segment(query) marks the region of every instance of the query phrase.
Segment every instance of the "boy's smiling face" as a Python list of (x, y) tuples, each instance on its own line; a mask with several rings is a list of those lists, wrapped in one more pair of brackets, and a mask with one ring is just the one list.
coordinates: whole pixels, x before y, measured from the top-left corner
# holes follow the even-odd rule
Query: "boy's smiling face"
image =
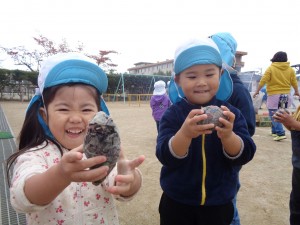
[(210, 101), (216, 94), (218, 90), (221, 71), (220, 68), (213, 64), (205, 64), (201, 65), (196, 65), (189, 68), (185, 70), (178, 75), (175, 76), (175, 80), (177, 84), (181, 87), (184, 94), (187, 99), (190, 103), (199, 105), (204, 104)]

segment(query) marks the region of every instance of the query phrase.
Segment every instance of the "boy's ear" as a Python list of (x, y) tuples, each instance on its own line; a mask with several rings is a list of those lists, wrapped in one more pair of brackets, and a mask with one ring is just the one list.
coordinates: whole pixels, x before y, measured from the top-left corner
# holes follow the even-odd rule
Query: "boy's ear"
[(40, 107), (39, 112), (42, 118), (45, 122), (46, 124), (47, 122), (47, 116), (46, 111), (44, 107)]
[(174, 78), (175, 83), (178, 84), (179, 84), (179, 75), (175, 75)]
[(219, 79), (220, 78), (221, 78), (222, 75), (224, 71), (224, 69), (220, 69)]

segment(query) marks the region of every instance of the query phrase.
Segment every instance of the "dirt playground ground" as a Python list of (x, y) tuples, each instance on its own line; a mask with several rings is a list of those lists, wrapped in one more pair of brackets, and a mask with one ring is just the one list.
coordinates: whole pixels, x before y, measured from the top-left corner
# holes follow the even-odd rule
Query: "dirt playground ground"
[[(252, 161), (243, 167), (240, 173), (241, 187), (238, 196), (238, 207), (242, 225), (285, 225), (289, 224), (289, 212), (288, 205), (291, 186), (291, 143), (289, 131), (287, 134), (287, 139), (280, 142), (273, 141), (271, 136), (269, 136), (270, 127), (257, 127), (254, 137), (257, 147), (257, 152)], [(129, 159), (139, 155), (144, 154), (146, 158), (145, 162), (140, 167), (143, 174), (143, 186), (136, 198), (129, 202), (117, 202), (121, 225), (158, 225), (159, 221), (158, 206), (161, 193), (159, 182), (159, 178), (161, 165), (155, 156), (156, 134), (156, 129), (155, 124), (151, 116), (151, 111), (149, 105), (144, 103), (140, 106), (137, 104), (128, 105), (128, 103), (108, 103), (111, 115), (118, 126), (121, 134), (122, 145)], [(0, 102), (12, 129), (16, 136), (19, 132), (24, 118), (24, 113), (28, 103), (12, 102)]]

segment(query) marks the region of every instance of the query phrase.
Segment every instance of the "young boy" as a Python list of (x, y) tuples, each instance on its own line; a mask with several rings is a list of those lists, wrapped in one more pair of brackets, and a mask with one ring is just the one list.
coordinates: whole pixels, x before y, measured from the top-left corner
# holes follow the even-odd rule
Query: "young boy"
[[(175, 82), (181, 89), (185, 97), (171, 106), (162, 117), (160, 124), (160, 132), (157, 139), (156, 155), (163, 165), (160, 180), (163, 191), (159, 207), (161, 225), (213, 225), (230, 224), (233, 217), (233, 207), (232, 200), (235, 196), (238, 179), (238, 173), (240, 166), (250, 161), (254, 155), (256, 147), (248, 131), (246, 121), (238, 109), (223, 101), (219, 100), (216, 96), (226, 94), (219, 87), (221, 75), (228, 77), (227, 71), (222, 72), (222, 60), (216, 44), (209, 38), (194, 40), (185, 43), (176, 50), (174, 62)], [(207, 116), (201, 107), (211, 105), (220, 106), (226, 119), (220, 118), (222, 125), (214, 128), (214, 124), (199, 125), (200, 121), (205, 120)]]

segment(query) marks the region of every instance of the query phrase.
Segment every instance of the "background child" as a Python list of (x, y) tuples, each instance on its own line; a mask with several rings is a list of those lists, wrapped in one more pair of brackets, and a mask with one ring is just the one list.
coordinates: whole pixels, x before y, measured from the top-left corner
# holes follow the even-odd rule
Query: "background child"
[(253, 96), (255, 98), (266, 83), (267, 102), (267, 106), (272, 123), (271, 130), (274, 141), (280, 141), (286, 138), (285, 131), (281, 123), (275, 122), (273, 118), (273, 114), (281, 107), (281, 101), (285, 101), (284, 108), (289, 108), (292, 102), (292, 96), (290, 95), (291, 91), (291, 87), (293, 87), (295, 91), (294, 95), (299, 96), (298, 85), (296, 77), (295, 70), (290, 66), (290, 62), (288, 62), (287, 53), (280, 51), (275, 54), (271, 60), (272, 64), (268, 67), (260, 81), (258, 86)]
[(152, 115), (156, 123), (157, 128), (157, 132), (159, 129), (159, 121), (160, 121), (162, 116), (167, 109), (171, 104), (170, 100), (166, 92), (166, 85), (164, 81), (162, 80), (160, 80), (154, 83), (154, 88), (153, 95), (150, 100), (150, 104), (152, 111)]
[(282, 110), (281, 113), (275, 113), (273, 117), (275, 121), (281, 123), (291, 132), (292, 148), (292, 164), (293, 168), (292, 175), (292, 188), (290, 196), (290, 201), (289, 205), (290, 209), (290, 225), (300, 225), (300, 105), (296, 111), (293, 115), (286, 111)]
[(53, 56), (46, 60), (40, 71), (38, 79), (38, 88), (36, 94), (29, 104), (22, 129), (19, 138), (19, 151), (11, 156), (8, 160), (8, 170), (13, 167), (10, 192), (12, 206), (18, 211), (26, 214), (27, 224), (119, 224), (115, 205), (113, 199), (113, 195), (122, 200), (129, 199), (136, 194), (141, 185), (141, 174), (137, 168), (144, 160), (144, 155), (132, 160), (127, 160), (121, 150), (120, 156), (117, 165), (100, 186), (95, 186), (91, 183), (100, 179), (107, 175), (108, 167), (102, 166), (96, 169), (91, 170), (87, 168), (107, 161), (103, 155), (87, 159), (83, 152), (83, 143), (87, 130), (88, 123), (98, 111), (102, 110), (108, 113), (108, 109), (100, 95), (106, 91), (107, 85), (107, 76), (96, 64), (91, 62), (87, 57), (74, 53), (67, 53)]
[[(246, 121), (249, 133), (252, 137), (254, 135), (255, 131), (256, 122), (255, 113), (251, 96), (248, 90), (244, 85), (240, 79), (237, 71), (233, 69), (235, 62), (235, 55), (237, 47), (237, 43), (234, 37), (230, 33), (226, 32), (222, 32), (211, 35), (210, 37), (217, 45), (221, 55), (223, 62), (223, 64), (230, 73), (230, 76), (232, 80), (233, 85), (233, 89), (232, 93), (230, 97), (227, 101), (229, 103), (240, 110)], [(234, 201), (234, 205), (235, 211), (233, 220), (231, 225), (240, 225), (240, 220), (237, 207), (236, 200), (236, 195)], [(240, 183), (238, 179), (237, 192), (238, 192), (240, 188)]]
[[(222, 60), (216, 44), (210, 39), (193, 40), (186, 43), (176, 49), (174, 63), (175, 81), (182, 90), (185, 97), (170, 107), (163, 116), (160, 123), (160, 130), (157, 140), (156, 154), (159, 160), (163, 165), (161, 172), (160, 182), (163, 192), (159, 207), (161, 225), (191, 225), (205, 224), (209, 225), (230, 224), (234, 213), (232, 200), (235, 196), (238, 178), (238, 173), (240, 166), (250, 161), (254, 155), (256, 147), (249, 133), (245, 119), (237, 109), (229, 104), (216, 98), (220, 94), (228, 95), (219, 88), (220, 76), (229, 76), (225, 70), (222, 75)], [(199, 125), (199, 122), (208, 117), (200, 107), (214, 105), (221, 107), (228, 120), (220, 118), (223, 127), (217, 127), (213, 130), (214, 124)]]

